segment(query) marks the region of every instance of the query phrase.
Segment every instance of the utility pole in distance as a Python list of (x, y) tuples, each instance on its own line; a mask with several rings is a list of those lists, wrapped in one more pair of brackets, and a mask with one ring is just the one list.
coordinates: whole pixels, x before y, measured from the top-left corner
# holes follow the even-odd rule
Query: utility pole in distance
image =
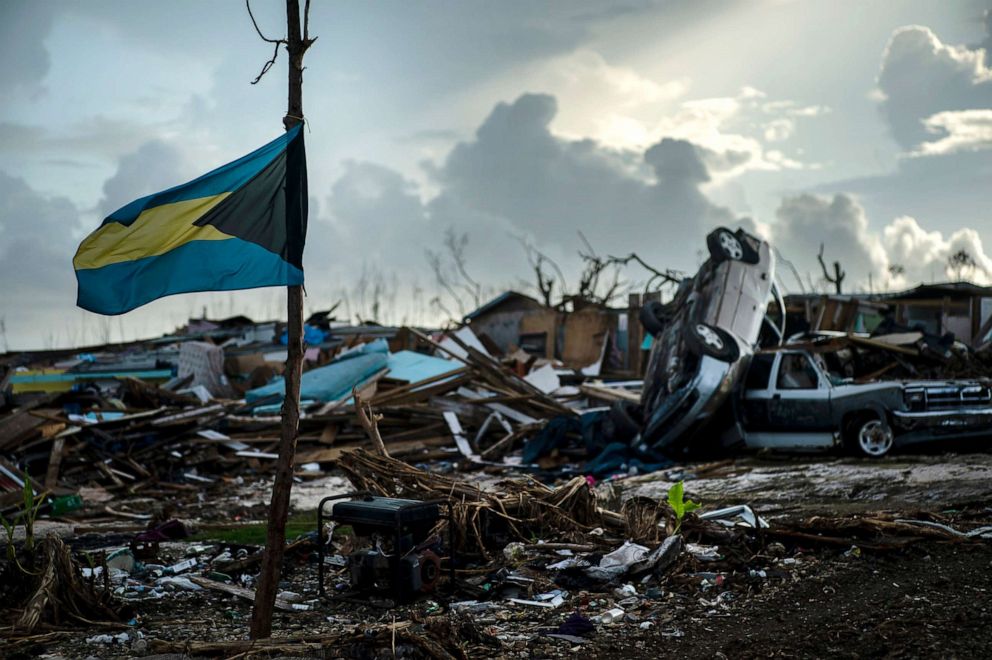
[[(271, 637), (272, 618), (275, 598), (280, 578), (285, 546), (285, 528), (288, 515), (299, 423), (300, 385), (303, 354), (303, 293), (301, 285), (287, 287), (288, 351), (285, 373), (285, 395), (282, 410), (281, 432), (276, 469), (268, 518), (267, 538), (253, 608), (250, 633), (252, 639)], [(287, 16), (287, 39), (268, 39), (260, 31), (246, 0), (249, 14), (260, 37), (267, 42), (275, 44), (273, 55), (253, 83), (257, 83), (275, 62), (281, 45), (285, 45), (288, 55), (288, 110), (282, 121), (287, 132), (303, 121), (302, 87), (303, 57), (316, 38), (310, 39), (308, 31), (310, 0), (306, 0), (301, 34), (300, 5), (299, 0), (286, 0)], [(287, 218), (292, 217), (291, 212), (300, 213), (300, 208), (289, 208), (294, 204), (306, 203), (306, 189), (305, 172), (293, 171), (299, 165), (287, 158), (286, 190)], [(301, 185), (302, 190), (290, 187)]]

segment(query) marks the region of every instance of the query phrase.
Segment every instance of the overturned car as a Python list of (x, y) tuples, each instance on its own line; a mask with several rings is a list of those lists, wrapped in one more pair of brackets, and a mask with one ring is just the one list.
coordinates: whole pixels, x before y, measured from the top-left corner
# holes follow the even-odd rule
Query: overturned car
[(964, 439), (992, 436), (992, 384), (985, 380), (857, 382), (831, 374), (820, 355), (804, 350), (787, 349), (757, 353), (751, 359), (739, 404), (739, 415), (745, 443), (748, 447), (794, 450), (823, 450), (842, 447), (860, 455), (876, 458), (886, 455), (894, 447), (937, 440)]
[(636, 416), (640, 432), (635, 441), (640, 447), (675, 455), (682, 453), (703, 428), (711, 423), (741, 378), (764, 325), (768, 325), (780, 342), (785, 327), (769, 322), (766, 314), (770, 301), (777, 301), (784, 325), (784, 305), (775, 282), (775, 260), (769, 244), (741, 229), (735, 232), (721, 227), (710, 233), (707, 239), (709, 256), (694, 277), (683, 280), (672, 299), (666, 304), (650, 303), (641, 308), (640, 321), (653, 338), (640, 405), (630, 416)]

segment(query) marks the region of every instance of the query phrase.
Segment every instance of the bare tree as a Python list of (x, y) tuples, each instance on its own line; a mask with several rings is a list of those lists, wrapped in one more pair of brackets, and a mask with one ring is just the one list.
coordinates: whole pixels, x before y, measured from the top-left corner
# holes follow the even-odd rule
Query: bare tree
[(468, 233), (457, 234), (451, 226), (444, 233), (443, 241), (444, 251), (426, 250), (425, 255), (429, 266), (434, 274), (437, 285), (449, 295), (461, 314), (468, 312), (465, 300), (475, 308), (481, 306), (488, 289), (469, 273), (466, 251), (469, 240)]
[(842, 284), (846, 274), (842, 269), (839, 261), (833, 261), (834, 276), (830, 275), (823, 257), (825, 244), (821, 243), (818, 255), (818, 260), (823, 273), (824, 279), (835, 286), (835, 294), (842, 294)]
[(560, 301), (567, 298), (567, 281), (559, 265), (546, 254), (537, 249), (522, 236), (515, 237), (524, 249), (529, 263), (534, 272), (536, 280), (536, 288), (546, 306), (553, 307), (554, 290), (556, 283), (558, 288)]
[(683, 272), (671, 269), (660, 270), (648, 264), (639, 256), (635, 253), (631, 253), (625, 257), (608, 257), (612, 262), (618, 265), (626, 267), (633, 261), (649, 272), (650, 276), (645, 283), (644, 288), (645, 293), (662, 289), (666, 286), (673, 286), (677, 287), (686, 276)]
[[(460, 310), (464, 310), (464, 304), (460, 296), (456, 290), (445, 268), (443, 259), (441, 253), (428, 249), (424, 252), (428, 263), (434, 275), (436, 284), (448, 294), (454, 303)], [(434, 300), (440, 300), (440, 292), (435, 296)]]
[(442, 314), (448, 318), (448, 320), (456, 322), (458, 321), (457, 316), (449, 309), (445, 306), (440, 296), (435, 296), (430, 300), (429, 304), (436, 314)]
[(955, 274), (955, 281), (962, 281), (964, 271), (973, 272), (977, 267), (977, 262), (968, 251), (962, 248), (948, 257), (948, 266)]
[(468, 245), (468, 233), (457, 235), (451, 226), (445, 232), (444, 243), (454, 268), (461, 278), (461, 287), (472, 297), (475, 307), (482, 305), (482, 287), (467, 271), (465, 252)]

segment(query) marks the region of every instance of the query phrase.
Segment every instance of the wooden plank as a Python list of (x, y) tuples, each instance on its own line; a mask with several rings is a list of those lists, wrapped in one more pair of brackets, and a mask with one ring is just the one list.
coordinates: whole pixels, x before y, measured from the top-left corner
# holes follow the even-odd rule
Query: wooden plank
[[(27, 404), (15, 412), (0, 419), (0, 450), (16, 449), (19, 445), (33, 436), (40, 427), (47, 423), (47, 420), (31, 414), (34, 409), (51, 402), (54, 397), (46, 397)], [(59, 410), (45, 410), (46, 414), (58, 414)], [(62, 418), (58, 420), (64, 422)]]
[(901, 347), (892, 345), (870, 339), (859, 337), (852, 335), (848, 335), (847, 339), (853, 343), (882, 350), (913, 356), (920, 356), (919, 350)]
[[(255, 600), (255, 591), (250, 589), (213, 580), (199, 576), (188, 576), (190, 581), (204, 588), (229, 594), (249, 600)], [(297, 611), (298, 608), (294, 607), (294, 604), (277, 597), (275, 600), (275, 608), (285, 611)], [(307, 609), (305, 605), (298, 609)]]
[(469, 381), (470, 377), (466, 374), (457, 377), (451, 380), (431, 385), (427, 385), (419, 389), (390, 397), (383, 401), (377, 401), (373, 404), (377, 407), (415, 404), (426, 400), (433, 396), (442, 394), (457, 388)]
[(639, 404), (640, 396), (634, 393), (618, 388), (610, 388), (584, 384), (579, 386), (580, 391), (590, 397), (606, 401), (627, 401)]
[(384, 391), (372, 399), (372, 405), (379, 406), (390, 400), (420, 389), (426, 386), (467, 373), (468, 369), (465, 367), (460, 367), (450, 371), (421, 380), (412, 382)]
[(318, 442), (324, 445), (333, 445), (337, 436), (340, 427), (339, 424), (333, 423), (327, 423), (325, 426), (319, 437)]
[(62, 458), (65, 441), (64, 437), (58, 437), (53, 442), (48, 465), (44, 482), (44, 486), (46, 490), (50, 490), (56, 487), (58, 479)]

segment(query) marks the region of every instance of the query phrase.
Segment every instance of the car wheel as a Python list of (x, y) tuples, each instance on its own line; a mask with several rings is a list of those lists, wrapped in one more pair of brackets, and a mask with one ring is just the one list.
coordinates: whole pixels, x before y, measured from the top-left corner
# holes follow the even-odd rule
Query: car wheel
[(880, 458), (889, 453), (894, 443), (894, 436), (890, 427), (877, 417), (865, 415), (857, 418), (849, 426), (847, 441), (848, 446), (858, 455), (870, 458)]
[(733, 260), (739, 261), (744, 259), (745, 255), (745, 246), (737, 236), (729, 230), (725, 228), (718, 228), (707, 237), (707, 243), (711, 257), (716, 261)]
[(712, 357), (721, 361), (734, 362), (739, 358), (739, 350), (738, 346), (729, 333), (719, 328), (700, 322), (689, 325), (689, 333), (690, 343), (695, 352)]
[(639, 314), (639, 318), (642, 325), (652, 336), (660, 333), (663, 331), (665, 324), (664, 305), (658, 301), (649, 301), (641, 307)]

